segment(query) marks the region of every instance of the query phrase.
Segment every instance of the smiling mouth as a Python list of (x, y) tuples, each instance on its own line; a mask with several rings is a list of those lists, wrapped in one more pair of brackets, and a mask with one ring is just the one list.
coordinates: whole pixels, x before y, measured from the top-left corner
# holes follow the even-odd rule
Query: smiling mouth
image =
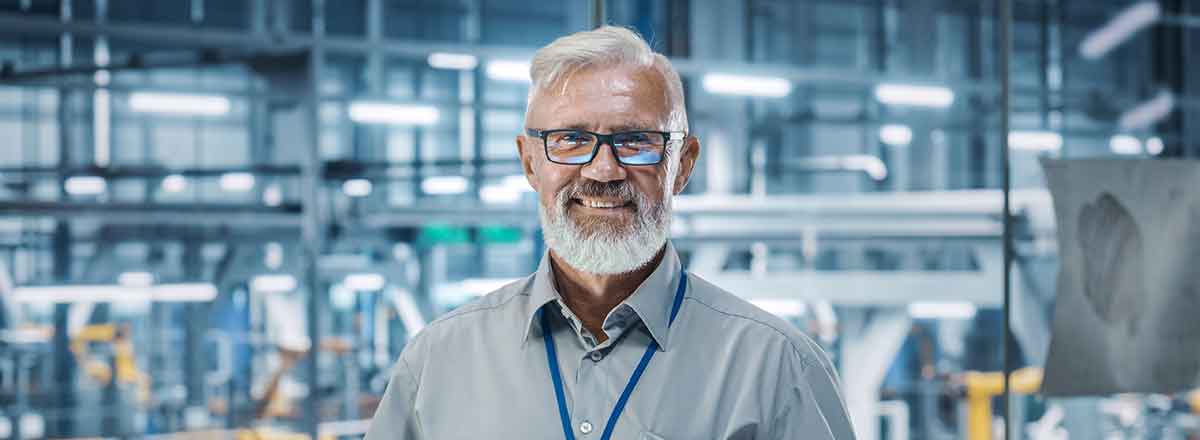
[(584, 198), (573, 198), (572, 202), (577, 205), (594, 209), (603, 209), (607, 210), (616, 209), (631, 209), (633, 205), (632, 201), (616, 200), (608, 200)]

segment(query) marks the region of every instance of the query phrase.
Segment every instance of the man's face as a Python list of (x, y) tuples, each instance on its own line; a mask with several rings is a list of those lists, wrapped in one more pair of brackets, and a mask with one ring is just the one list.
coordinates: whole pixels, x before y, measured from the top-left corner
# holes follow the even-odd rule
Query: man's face
[[(657, 165), (621, 165), (608, 144), (601, 145), (594, 159), (586, 165), (566, 165), (548, 161), (541, 139), (519, 135), (517, 141), (526, 175), (539, 197), (548, 244), (562, 257), (564, 246), (596, 241), (590, 248), (630, 247), (625, 258), (641, 259), (645, 250), (637, 251), (638, 241), (665, 239), (666, 231), (647, 231), (643, 229), (668, 229), (670, 213), (669, 197), (683, 189), (698, 154), (698, 143), (689, 136), (677, 156), (670, 155)], [(617, 67), (613, 68), (589, 68), (576, 72), (561, 83), (540, 92), (531, 100), (525, 127), (544, 130), (571, 128), (603, 133), (637, 130), (667, 131), (666, 123), (670, 110), (664, 78), (656, 71), (644, 68)], [(669, 164), (678, 160), (678, 170), (672, 175)], [(662, 243), (639, 243), (643, 246), (653, 245), (655, 253)], [(561, 233), (557, 244), (551, 235)], [(570, 231), (554, 231), (554, 227), (563, 227)], [(621, 259), (620, 251), (615, 251), (614, 259)], [(605, 272), (603, 266), (592, 272)]]

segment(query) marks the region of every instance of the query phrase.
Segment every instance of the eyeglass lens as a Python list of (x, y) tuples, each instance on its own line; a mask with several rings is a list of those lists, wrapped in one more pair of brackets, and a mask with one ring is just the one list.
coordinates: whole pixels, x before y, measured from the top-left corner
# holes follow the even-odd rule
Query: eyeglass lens
[[(644, 165), (655, 164), (661, 161), (666, 140), (663, 134), (654, 132), (627, 132), (613, 134), (611, 142), (616, 151), (618, 161), (623, 164), (632, 165)], [(554, 131), (546, 134), (546, 147), (548, 156), (552, 161), (565, 164), (582, 164), (590, 162), (598, 150), (596, 146), (599, 140), (594, 134), (583, 131)]]

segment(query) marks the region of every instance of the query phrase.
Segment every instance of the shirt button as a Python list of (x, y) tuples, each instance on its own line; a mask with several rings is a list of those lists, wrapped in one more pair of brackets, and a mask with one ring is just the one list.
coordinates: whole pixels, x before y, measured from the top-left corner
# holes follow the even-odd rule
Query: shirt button
[(592, 351), (589, 355), (590, 359), (594, 361), (594, 362), (598, 362), (603, 359), (604, 356), (599, 349), (595, 351)]
[(579, 428), (580, 432), (584, 434), (588, 434), (592, 432), (594, 427), (593, 426), (589, 421), (583, 421), (579, 426)]

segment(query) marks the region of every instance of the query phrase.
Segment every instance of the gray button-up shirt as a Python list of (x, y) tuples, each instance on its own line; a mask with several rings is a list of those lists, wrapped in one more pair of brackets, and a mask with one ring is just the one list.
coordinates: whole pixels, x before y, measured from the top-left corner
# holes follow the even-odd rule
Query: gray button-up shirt
[[(660, 264), (629, 298), (612, 310), (602, 325), (609, 339), (599, 344), (564, 304), (556, 288), (548, 255), (544, 256), (536, 273), (449, 313), (430, 324), (410, 341), (395, 365), (393, 376), (367, 433), (367, 440), (404, 439), (562, 439), (564, 435), (548, 366), (542, 332), (550, 331), (554, 337), (572, 429), (577, 439), (599, 438), (614, 406), (652, 338), (660, 346), (632, 394), (614, 430), (612, 439), (853, 439), (852, 429), (839, 391), (837, 374), (822, 349), (790, 324), (689, 273), (684, 299), (673, 325), (668, 320), (681, 269), (675, 249), (669, 243)], [(542, 328), (537, 312), (542, 309), (549, 315), (549, 328)]]

